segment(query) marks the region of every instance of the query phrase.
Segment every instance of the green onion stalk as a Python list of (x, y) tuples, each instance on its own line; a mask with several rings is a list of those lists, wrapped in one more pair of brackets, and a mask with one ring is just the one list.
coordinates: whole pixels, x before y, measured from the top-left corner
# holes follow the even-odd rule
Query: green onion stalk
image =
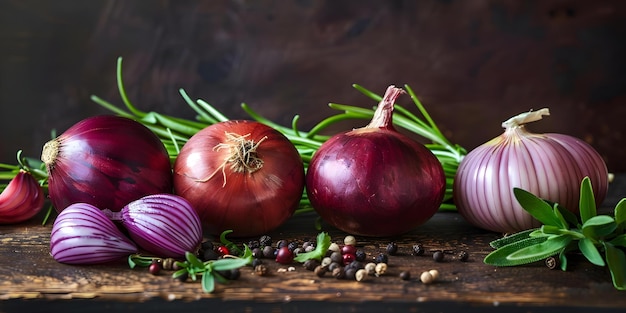
[[(217, 109), (202, 99), (194, 101), (183, 89), (179, 89), (179, 93), (187, 104), (196, 114), (195, 120), (161, 114), (153, 111), (147, 112), (142, 111), (132, 104), (128, 97), (124, 86), (122, 74), (122, 57), (117, 59), (117, 85), (124, 107), (119, 107), (95, 95), (91, 96), (91, 100), (118, 115), (136, 120), (150, 129), (160, 138), (167, 150), (172, 162), (176, 159), (182, 146), (195, 134), (202, 129), (213, 124), (230, 120)], [(440, 210), (456, 210), (452, 198), (452, 186), (458, 166), (467, 152), (464, 148), (456, 144), (452, 144), (439, 129), (413, 91), (407, 84), (403, 86), (418, 109), (422, 117), (417, 116), (399, 105), (395, 106), (393, 121), (394, 125), (425, 138), (430, 142), (425, 145), (437, 157), (443, 166), (447, 182), (445, 195)], [(249, 107), (245, 102), (240, 105), (251, 119), (269, 126), (280, 132), (290, 140), (299, 152), (306, 169), (313, 155), (330, 136), (323, 134), (330, 126), (343, 121), (359, 119), (369, 121), (374, 115), (375, 107), (365, 108), (335, 103), (329, 103), (330, 107), (341, 112), (324, 119), (318, 123), (308, 131), (299, 130), (298, 126), (299, 116), (295, 115), (290, 126), (280, 125), (264, 117)], [(305, 191), (302, 197), (299, 208), (295, 213), (314, 211)], [(378, 103), (383, 97), (359, 85), (353, 84), (354, 88)], [(9, 170), (14, 171), (14, 167)]]

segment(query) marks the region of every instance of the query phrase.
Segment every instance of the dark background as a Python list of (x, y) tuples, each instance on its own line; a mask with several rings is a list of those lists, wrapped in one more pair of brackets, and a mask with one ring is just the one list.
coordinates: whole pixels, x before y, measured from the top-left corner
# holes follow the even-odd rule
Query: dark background
[[(111, 0), (67, 1), (0, 0), (0, 163), (15, 163), (15, 152), (22, 148), (27, 155), (38, 157), (53, 128), (60, 133), (79, 120), (95, 114), (109, 113), (88, 99), (93, 93), (120, 105), (115, 78), (116, 58), (123, 56), (125, 84), (132, 101), (140, 108), (190, 118), (194, 116), (177, 91), (182, 87), (194, 98), (204, 99), (232, 118), (246, 117), (239, 104), (244, 102), (274, 121), (288, 125), (295, 114), (301, 115), (301, 128), (305, 130), (334, 112), (326, 106), (329, 101), (368, 107), (376, 104), (350, 87), (355, 82), (381, 94), (388, 84), (409, 84), (451, 141), (470, 149), (502, 133), (501, 122), (520, 112), (549, 106), (553, 115), (528, 127), (532, 130), (565, 133), (588, 141), (604, 156), (611, 172), (626, 172), (626, 105), (626, 0), (470, 1), (436, 0), (424, 1), (316, 1), (312, 0), (256, 1), (115, 1)], [(411, 105), (407, 96), (400, 103)]]

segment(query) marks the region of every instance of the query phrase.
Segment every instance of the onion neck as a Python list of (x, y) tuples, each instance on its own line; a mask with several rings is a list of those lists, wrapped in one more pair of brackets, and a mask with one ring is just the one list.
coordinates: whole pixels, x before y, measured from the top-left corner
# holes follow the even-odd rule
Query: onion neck
[(526, 124), (532, 122), (537, 121), (542, 119), (544, 115), (549, 116), (550, 113), (548, 108), (544, 108), (537, 111), (532, 111), (522, 113), (507, 120), (502, 123), (502, 127), (508, 130), (512, 128), (522, 127)]
[(49, 141), (44, 145), (42, 152), (41, 159), (47, 166), (51, 166), (54, 162), (57, 157), (59, 150), (60, 144), (58, 140), (54, 139)]
[(379, 128), (394, 129), (392, 125), (392, 121), (394, 106), (396, 100), (400, 95), (406, 93), (402, 88), (398, 88), (391, 84), (387, 89), (382, 99), (377, 108), (371, 121), (365, 128)]

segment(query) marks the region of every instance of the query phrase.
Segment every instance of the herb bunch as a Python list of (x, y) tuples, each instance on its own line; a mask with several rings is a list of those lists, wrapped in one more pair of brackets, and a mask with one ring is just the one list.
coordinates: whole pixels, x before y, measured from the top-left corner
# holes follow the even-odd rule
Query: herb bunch
[(498, 266), (514, 266), (532, 263), (554, 256), (560, 260), (560, 267), (564, 272), (567, 268), (567, 254), (579, 252), (591, 263), (598, 266), (607, 266), (611, 274), (614, 287), (619, 290), (626, 290), (626, 197), (618, 202), (614, 209), (614, 216), (598, 214), (590, 178), (586, 177), (581, 181), (579, 205), (580, 218), (562, 206), (539, 198), (524, 190), (514, 187), (514, 194), (517, 200), (526, 211), (543, 224), (541, 227), (519, 232), (493, 241), (489, 244), (496, 250), (487, 255), (483, 261), (487, 264)]

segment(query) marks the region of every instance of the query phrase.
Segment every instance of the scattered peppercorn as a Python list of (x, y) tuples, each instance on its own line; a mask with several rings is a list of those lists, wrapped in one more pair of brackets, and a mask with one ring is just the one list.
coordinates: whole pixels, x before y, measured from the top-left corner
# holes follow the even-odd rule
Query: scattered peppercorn
[(262, 276), (263, 276), (267, 275), (268, 271), (267, 267), (263, 264), (258, 264), (260, 265), (255, 266), (254, 271), (257, 275)]
[(276, 255), (276, 262), (277, 262), (281, 264), (291, 264), (293, 261), (294, 257), (293, 252), (289, 250), (288, 246), (284, 246), (280, 248), (279, 248)]
[(313, 271), (316, 267), (320, 265), (320, 263), (318, 260), (314, 259), (309, 259), (303, 263), (303, 267), (308, 270), (311, 271)]
[(551, 256), (545, 259), (545, 264), (550, 270), (555, 269), (560, 266), (560, 262), (558, 258), (553, 256)]
[(299, 246), (298, 242), (292, 241), (293, 242), (289, 242), (287, 246), (288, 247), (291, 252), (292, 250), (292, 252), (299, 247)]
[(214, 244), (210, 241), (203, 241), (201, 244), (201, 249), (204, 250), (213, 250), (214, 248)]
[(376, 264), (371, 262), (369, 263), (367, 263), (364, 267), (365, 270), (368, 275), (374, 275), (376, 272)]
[(366, 260), (366, 255), (365, 251), (361, 249), (357, 249), (355, 253), (355, 260), (362, 262)]
[(152, 262), (149, 266), (149, 272), (153, 275), (158, 275), (162, 268), (161, 263), (159, 260), (156, 259), (152, 261)]
[(401, 273), (400, 271), (399, 277), (403, 280), (408, 281), (406, 280), (410, 280), (411, 276), (409, 271), (402, 271)]
[(218, 254), (223, 255), (221, 256), (227, 255), (231, 254), (230, 253), (229, 249), (225, 246), (219, 246), (217, 249)]
[(348, 265), (349, 264), (355, 260), (355, 255), (353, 254), (343, 254), (342, 257), (342, 261), (344, 265)]
[(338, 279), (344, 279), (345, 277), (345, 272), (343, 268), (342, 267), (338, 267), (332, 270), (332, 276)]
[(432, 280), (437, 280), (439, 277), (439, 271), (435, 269), (432, 269), (428, 271), (432, 277), (434, 279)]
[(430, 283), (434, 282), (434, 278), (431, 274), (430, 272), (426, 271), (420, 275), (420, 279), (422, 283), (426, 284), (430, 284)]
[(268, 245), (263, 248), (263, 257), (266, 258), (273, 258), (275, 253), (275, 249), (271, 246)]
[(317, 266), (314, 270), (315, 275), (318, 275), (316, 276), (321, 277), (325, 275), (327, 271), (326, 267), (319, 265), (321, 266)]
[(344, 254), (355, 254), (357, 250), (357, 248), (355, 246), (351, 245), (345, 245), (341, 247), (341, 253)]
[(462, 262), (466, 262), (468, 260), (469, 256), (468, 252), (463, 250), (464, 251), (459, 252), (457, 256), (458, 260)]
[(332, 262), (327, 266), (328, 270), (332, 272), (335, 268), (338, 268), (342, 266), (337, 262)]
[(360, 282), (365, 280), (366, 279), (368, 275), (366, 270), (364, 269), (360, 269), (356, 271), (355, 276), (355, 280)]
[(354, 236), (350, 235), (349, 235), (344, 238), (344, 244), (347, 245), (355, 246), (356, 244), (356, 238)]
[(336, 251), (332, 253), (331, 252), (330, 258), (332, 262), (336, 262), (339, 263), (343, 262), (343, 257), (341, 253)]
[(263, 249), (256, 247), (251, 250), (253, 258), (262, 258), (264, 256), (263, 253)]
[(163, 269), (168, 270), (172, 270), (175, 262), (176, 261), (172, 258), (165, 258), (164, 260), (163, 258), (162, 265)]
[(259, 240), (259, 243), (260, 247), (271, 246), (272, 244), (272, 239), (271, 237), (267, 235), (263, 235)]
[(257, 266), (258, 265), (263, 264), (263, 261), (259, 258), (255, 258), (253, 259), (251, 264), (253, 268)]
[(252, 250), (256, 248), (260, 248), (260, 242), (257, 240), (250, 240), (248, 243), (248, 247)]
[(321, 261), (321, 266), (325, 267), (329, 266), (332, 262), (331, 258), (329, 257), (324, 257)]
[(203, 250), (202, 259), (203, 260), (205, 261), (214, 260), (218, 259), (220, 255), (213, 249), (205, 249), (207, 250)]
[(418, 243), (414, 245), (413, 246), (413, 250), (412, 254), (416, 256), (419, 256), (424, 254), (424, 252), (425, 252), (423, 247), (422, 244)]
[(376, 276), (379, 276), (385, 274), (387, 270), (387, 264), (385, 263), (377, 263), (375, 267), (375, 272)]
[(386, 254), (382, 253), (381, 253), (376, 256), (375, 261), (377, 263), (388, 263), (388, 256)]
[(398, 245), (394, 242), (390, 242), (387, 246), (386, 248), (387, 254), (392, 255), (392, 256), (397, 254), (398, 249)]
[(444, 255), (443, 251), (439, 250), (438, 250), (433, 253), (433, 260), (436, 262), (443, 262), (444, 260)]
[(328, 249), (329, 252), (341, 252), (340, 246), (336, 243), (332, 242), (334, 243), (331, 243)]
[(288, 246), (288, 242), (285, 240), (282, 239), (280, 240), (276, 243), (276, 249), (280, 249), (280, 248)]

